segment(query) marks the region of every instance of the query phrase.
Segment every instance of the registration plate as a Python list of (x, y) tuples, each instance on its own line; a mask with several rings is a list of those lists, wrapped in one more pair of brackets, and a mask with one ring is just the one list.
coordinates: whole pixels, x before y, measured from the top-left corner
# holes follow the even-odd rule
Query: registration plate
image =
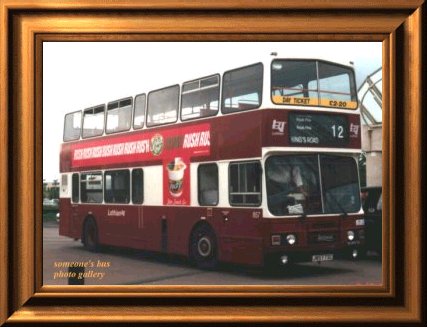
[(333, 254), (324, 254), (320, 255), (313, 255), (312, 258), (312, 262), (316, 262), (329, 261), (333, 260)]

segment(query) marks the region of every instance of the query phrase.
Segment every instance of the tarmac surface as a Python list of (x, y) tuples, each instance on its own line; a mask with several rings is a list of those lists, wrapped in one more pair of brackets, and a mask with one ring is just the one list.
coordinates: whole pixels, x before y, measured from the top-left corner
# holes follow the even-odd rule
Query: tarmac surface
[(201, 270), (195, 267), (185, 258), (151, 253), (135, 250), (104, 247), (101, 252), (93, 253), (84, 249), (80, 241), (75, 241), (70, 238), (59, 236), (57, 222), (44, 223), (43, 234), (43, 285), (68, 285), (68, 268), (70, 264), (78, 267), (85, 266), (85, 271), (80, 273), (76, 272), (74, 279), (87, 285), (348, 285), (382, 285), (382, 269), (381, 260), (376, 256), (366, 257), (362, 260), (352, 261), (338, 260), (319, 263), (309, 263), (294, 265), (290, 267), (285, 266), (272, 271), (261, 268), (254, 268), (229, 264), (220, 264), (216, 269), (211, 271)]

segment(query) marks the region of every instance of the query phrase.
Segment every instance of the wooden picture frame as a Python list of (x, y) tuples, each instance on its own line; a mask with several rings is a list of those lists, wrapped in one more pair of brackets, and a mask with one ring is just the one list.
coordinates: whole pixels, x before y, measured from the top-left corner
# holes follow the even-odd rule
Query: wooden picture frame
[[(426, 5), (422, 0), (334, 1), (279, 1), (271, 2), (248, 0), (244, 8), (240, 1), (140, 1), (122, 0), (114, 1), (88, 0), (61, 1), (39, 0), (34, 1), (0, 0), (0, 173), (0, 283), (0, 324), (14, 325), (37, 324), (62, 324), (179, 323), (241, 324), (270, 323), (295, 324), (327, 323), (422, 324), (426, 319), (425, 251), (426, 232), (423, 178), (427, 169), (423, 161), (426, 152), (423, 141), (426, 131), (426, 107), (423, 98), (426, 75), (423, 65), (426, 48), (423, 27), (426, 22)], [(41, 270), (42, 266), (42, 196), (41, 192), (42, 178), (42, 41), (154, 41), (188, 40), (246, 41), (383, 41), (383, 185), (384, 193), (382, 286), (91, 286), (42, 286)]]

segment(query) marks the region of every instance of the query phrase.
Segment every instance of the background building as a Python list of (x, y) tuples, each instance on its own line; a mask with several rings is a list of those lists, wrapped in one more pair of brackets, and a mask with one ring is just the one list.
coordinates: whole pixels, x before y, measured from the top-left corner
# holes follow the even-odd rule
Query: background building
[[(364, 186), (382, 186), (382, 71), (381, 67), (368, 76), (361, 85), (358, 90), (358, 94), (362, 116), (362, 149), (365, 154), (365, 180), (363, 175), (360, 183)], [(361, 163), (364, 165), (364, 158)]]

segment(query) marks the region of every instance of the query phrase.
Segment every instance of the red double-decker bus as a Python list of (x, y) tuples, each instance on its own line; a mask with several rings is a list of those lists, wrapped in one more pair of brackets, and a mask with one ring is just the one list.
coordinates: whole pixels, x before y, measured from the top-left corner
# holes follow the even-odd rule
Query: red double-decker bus
[(364, 240), (364, 222), (360, 199), (358, 160), (361, 150), (360, 120), (353, 68), (324, 60), (312, 59), (279, 58), (275, 56), (254, 64), (206, 76), (71, 113), (65, 116), (64, 135), (60, 158), (61, 185), (60, 192), (60, 234), (80, 240), (87, 249), (95, 251), (102, 244), (189, 256), (199, 267), (213, 267), (218, 261), (254, 265), (273, 263), (283, 264), (305, 261), (328, 261), (343, 255), (357, 257)]

